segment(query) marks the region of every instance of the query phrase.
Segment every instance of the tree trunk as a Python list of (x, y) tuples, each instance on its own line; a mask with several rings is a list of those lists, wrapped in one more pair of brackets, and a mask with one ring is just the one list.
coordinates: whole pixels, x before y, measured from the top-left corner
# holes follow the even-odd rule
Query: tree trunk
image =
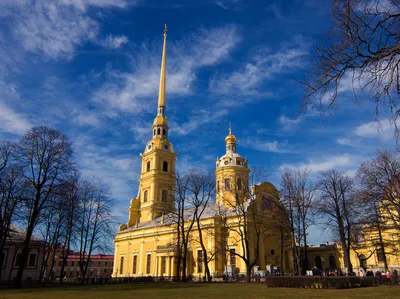
[(16, 277), (15, 285), (16, 289), (21, 287), (23, 274), (27, 263), (29, 251), (29, 248), (31, 237), (33, 233), (33, 228), (35, 221), (36, 223), (36, 218), (33, 214), (32, 217), (28, 227), (24, 241), (23, 240), (22, 255), (21, 263), (19, 266)]

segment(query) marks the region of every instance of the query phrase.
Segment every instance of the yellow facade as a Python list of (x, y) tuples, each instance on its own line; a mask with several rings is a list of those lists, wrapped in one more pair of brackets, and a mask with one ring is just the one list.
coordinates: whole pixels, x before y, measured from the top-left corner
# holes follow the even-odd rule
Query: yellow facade
[[(152, 128), (152, 138), (147, 144), (143, 153), (138, 195), (130, 201), (128, 222), (121, 225), (114, 241), (115, 245), (113, 277), (140, 276), (157, 276), (172, 277), (177, 275), (178, 270), (176, 266), (177, 250), (176, 251), (177, 227), (168, 211), (174, 211), (174, 190), (176, 182), (175, 171), (176, 154), (171, 143), (168, 139), (168, 123), (165, 114), (166, 107), (165, 90), (166, 62), (166, 31), (165, 29), (160, 79), (160, 88), (157, 113)], [(256, 212), (258, 217), (273, 218), (274, 210), (265, 203), (273, 201), (279, 204), (278, 193), (272, 184), (264, 183), (249, 190), (249, 170), (247, 160), (236, 152), (236, 138), (230, 130), (226, 140), (226, 153), (216, 161), (216, 202), (207, 205), (199, 223), (207, 252), (210, 258), (209, 267), (212, 276), (220, 276), (227, 272), (233, 273), (246, 273), (246, 265), (240, 257), (234, 254), (245, 255), (254, 260), (256, 253), (257, 230), (253, 230)], [(265, 269), (269, 265), (276, 267), (283, 263), (285, 273), (291, 271), (290, 250), (279, 234), (275, 234), (265, 223), (263, 227), (257, 227), (260, 237), (257, 264), (260, 270)], [(202, 256), (198, 227), (194, 224), (190, 236), (186, 270), (188, 275), (198, 278), (204, 276), (205, 270), (201, 262)], [(255, 206), (254, 213), (240, 214), (237, 208), (238, 204), (249, 209)], [(249, 242), (248, 253), (242, 244), (244, 227), (246, 230), (246, 238)], [(190, 214), (190, 208), (184, 212)], [(248, 208), (244, 203), (249, 202)], [(280, 259), (283, 253), (285, 258)]]

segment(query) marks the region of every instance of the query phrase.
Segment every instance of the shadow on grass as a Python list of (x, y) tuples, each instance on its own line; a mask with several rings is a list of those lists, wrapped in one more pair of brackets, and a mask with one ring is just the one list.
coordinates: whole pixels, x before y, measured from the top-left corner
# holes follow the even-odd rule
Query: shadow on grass
[(48, 287), (42, 287), (23, 289), (8, 289), (13, 290), (19, 293), (31, 293), (39, 291), (44, 292), (49, 292), (82, 291), (82, 292), (94, 290), (99, 291), (103, 290), (109, 292), (117, 292), (135, 290), (146, 290), (144, 289), (161, 290), (165, 289), (168, 290), (174, 289), (197, 288), (203, 288), (212, 285), (208, 283), (184, 283), (174, 282), (152, 283), (146, 283), (139, 282), (135, 283), (118, 284), (96, 285), (60, 285)]

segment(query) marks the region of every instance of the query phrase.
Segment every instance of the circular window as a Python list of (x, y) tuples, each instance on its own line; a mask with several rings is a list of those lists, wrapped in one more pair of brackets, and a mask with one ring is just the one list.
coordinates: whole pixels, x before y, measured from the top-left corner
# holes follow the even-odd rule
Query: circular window
[(224, 164), (227, 165), (228, 165), (228, 161), (225, 161)]
[(276, 250), (272, 249), (270, 251), (271, 256), (275, 255), (275, 251)]
[(151, 148), (151, 144), (148, 145), (148, 150), (152, 149)]

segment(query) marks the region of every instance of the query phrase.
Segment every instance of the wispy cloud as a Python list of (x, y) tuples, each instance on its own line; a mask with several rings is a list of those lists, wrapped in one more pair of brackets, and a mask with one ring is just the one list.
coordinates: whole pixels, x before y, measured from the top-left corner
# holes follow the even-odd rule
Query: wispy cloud
[(300, 119), (299, 117), (292, 119), (284, 115), (281, 115), (279, 118), (279, 122), (283, 128), (285, 130), (293, 128), (295, 126), (300, 123)]
[(179, 124), (177, 123), (171, 123), (171, 128), (173, 128), (173, 133), (180, 135), (186, 135), (194, 131), (202, 125), (211, 123), (217, 120), (223, 116), (227, 115), (228, 111), (225, 109), (217, 110), (216, 108), (212, 114), (209, 110), (202, 109), (195, 112), (195, 114), (190, 116), (190, 120), (187, 122)]
[(260, 94), (259, 86), (263, 81), (270, 79), (279, 74), (293, 72), (295, 68), (302, 66), (302, 59), (307, 53), (308, 46), (301, 37), (295, 38), (293, 43), (284, 43), (277, 52), (272, 53), (268, 47), (258, 48), (255, 54), (251, 55), (250, 61), (242, 65), (240, 69), (228, 74), (219, 74), (210, 81), (209, 87), (212, 92), (225, 95), (241, 95), (254, 96)]
[[(170, 98), (176, 96), (180, 97), (188, 95), (192, 92), (192, 87), (193, 83), (196, 78), (196, 73), (200, 68), (216, 64), (228, 56), (229, 52), (233, 49), (240, 39), (237, 32), (237, 28), (232, 25), (226, 26), (209, 30), (204, 29), (178, 42), (168, 41), (167, 68), (167, 94)], [(102, 86), (95, 91), (92, 98), (94, 102), (101, 103), (109, 109), (134, 113), (145, 111), (149, 107), (148, 102), (148, 98), (155, 99), (159, 88), (158, 80), (160, 70), (161, 48), (161, 43), (144, 43), (137, 47), (134, 58), (132, 56), (132, 68), (131, 72), (122, 72), (112, 69), (107, 72), (107, 79)]]
[[(76, 53), (78, 47), (89, 41), (93, 42), (98, 38), (100, 27), (99, 23), (86, 12), (90, 6), (99, 8), (114, 7), (122, 8), (136, 3), (136, 1), (122, 0), (65, 0), (55, 1), (49, 0), (27, 1), (19, 0), (21, 1), (8, 1), (0, 3), (0, 17), (6, 18), (11, 20), (9, 28), (16, 42), (22, 46), (25, 51), (41, 54), (46, 58), (55, 59), (71, 59)], [(120, 37), (109, 40), (109, 46), (115, 46), (124, 42)]]
[(313, 172), (326, 171), (333, 168), (344, 171), (347, 171), (353, 174), (361, 161), (361, 157), (353, 156), (347, 153), (344, 154), (332, 156), (327, 156), (319, 158), (309, 158), (308, 162), (302, 163), (286, 164), (286, 163), (280, 165), (279, 169), (282, 171), (287, 170), (305, 170), (305, 169), (313, 171)]
[(14, 86), (5, 83), (0, 80), (0, 124), (1, 122), (0, 131), (3, 132), (21, 135), (27, 131), (32, 126), (28, 119), (21, 114), (17, 112), (10, 104), (20, 101), (20, 97), (17, 91)]
[(283, 153), (287, 153), (291, 151), (287, 148), (287, 142), (278, 142), (277, 140), (271, 141), (265, 141), (260, 139), (256, 137), (257, 138), (247, 138), (243, 140), (240, 140), (240, 144), (245, 147), (254, 149), (259, 151), (266, 152)]
[(360, 125), (354, 130), (354, 134), (361, 137), (370, 138), (375, 138), (388, 139), (393, 138), (394, 134), (394, 124), (388, 119), (384, 119), (380, 121), (374, 121), (365, 123)]
[(104, 48), (109, 49), (116, 49), (121, 48), (121, 47), (129, 42), (129, 39), (124, 35), (118, 35), (114, 36), (110, 34), (105, 38), (106, 39), (100, 41), (100, 43)]

